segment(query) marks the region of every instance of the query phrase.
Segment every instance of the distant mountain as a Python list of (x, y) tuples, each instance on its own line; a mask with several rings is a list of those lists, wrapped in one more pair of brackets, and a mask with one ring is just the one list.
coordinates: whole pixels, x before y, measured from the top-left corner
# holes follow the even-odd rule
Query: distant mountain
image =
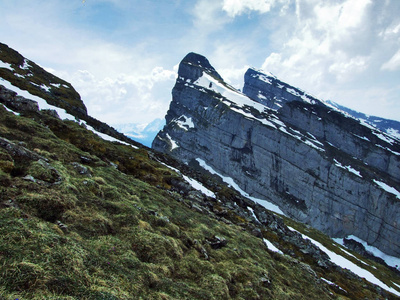
[(113, 124), (112, 126), (117, 130), (132, 139), (148, 147), (151, 147), (151, 144), (158, 132), (162, 129), (165, 124), (165, 120), (161, 119), (156, 119), (151, 122), (147, 124), (130, 123), (124, 124)]
[(387, 253), (400, 257), (400, 143), (397, 139), (344, 113), (340, 110), (273, 76), (254, 69), (246, 70), (243, 93), (226, 84), (205, 57), (191, 52), (180, 62), (177, 80), (172, 93), (172, 100), (166, 116), (166, 125), (152, 143), (154, 149), (167, 153), (188, 164), (202, 164), (232, 179), (238, 187), (252, 197), (272, 202), (286, 215), (312, 226), (334, 237), (356, 236)]
[(375, 116), (371, 116), (348, 108), (329, 100), (326, 102), (338, 109), (343, 111), (354, 117), (367, 123), (399, 139), (400, 139), (400, 122), (398, 121), (383, 118)]

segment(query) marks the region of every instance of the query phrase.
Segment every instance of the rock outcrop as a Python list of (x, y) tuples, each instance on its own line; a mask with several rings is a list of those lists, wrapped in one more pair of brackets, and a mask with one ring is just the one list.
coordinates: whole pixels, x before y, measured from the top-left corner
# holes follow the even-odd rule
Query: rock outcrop
[(278, 205), (284, 213), (295, 219), (311, 225), (334, 237), (343, 237), (352, 234), (392, 255), (400, 256), (400, 157), (400, 145), (398, 140), (370, 126), (366, 125), (318, 99), (267, 74), (251, 69), (246, 72), (243, 94), (225, 83), (205, 57), (190, 52), (180, 63), (177, 80), (172, 92), (172, 101), (166, 117), (166, 126), (158, 134), (152, 144), (153, 149), (168, 153), (182, 161), (189, 162), (200, 159), (220, 174), (230, 177), (245, 191), (253, 197), (270, 201)]

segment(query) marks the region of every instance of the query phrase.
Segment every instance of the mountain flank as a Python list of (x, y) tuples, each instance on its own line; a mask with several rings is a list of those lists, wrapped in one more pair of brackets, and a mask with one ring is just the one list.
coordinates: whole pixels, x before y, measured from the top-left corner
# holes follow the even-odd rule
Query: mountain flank
[[(36, 96), (30, 83), (33, 76), (18, 77), (8, 73), (17, 73), (19, 67), (1, 58), (0, 72), (8, 71), (0, 80), (0, 299), (265, 299), (396, 299), (400, 293), (400, 277), (395, 269), (375, 260), (367, 259), (335, 242), (319, 231), (268, 210), (261, 205), (242, 195), (222, 181), (220, 177), (200, 167), (199, 163), (185, 164), (168, 155), (137, 144), (127, 143), (125, 137), (118, 135), (111, 138), (89, 124), (90, 117), (81, 118), (84, 109), (82, 103), (67, 110), (73, 119), (61, 118), (60, 106), (67, 111), (66, 104), (77, 100), (66, 97), (64, 102), (52, 100), (49, 93)], [(340, 267), (334, 257), (340, 257), (351, 270)], [(50, 108), (41, 109), (36, 101), (47, 102)], [(189, 119), (182, 120), (181, 126), (187, 128), (191, 126)], [(45, 84), (48, 88), (55, 78)]]

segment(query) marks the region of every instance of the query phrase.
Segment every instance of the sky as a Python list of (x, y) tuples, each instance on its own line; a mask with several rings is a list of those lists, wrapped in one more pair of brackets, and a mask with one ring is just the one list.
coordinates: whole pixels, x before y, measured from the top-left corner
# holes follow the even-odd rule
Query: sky
[(227, 82), (239, 89), (243, 88), (243, 76), (248, 67), (252, 67), (270, 72), (282, 80), (324, 100), (332, 100), (342, 105), (366, 113), (400, 121), (400, 0), (173, 0), (0, 0), (0, 41), (15, 49), (24, 56), (72, 84), (80, 94), (91, 116), (113, 125), (129, 123), (146, 124), (158, 118), (163, 119), (168, 109), (179, 63), (187, 53), (194, 52), (204, 55)]

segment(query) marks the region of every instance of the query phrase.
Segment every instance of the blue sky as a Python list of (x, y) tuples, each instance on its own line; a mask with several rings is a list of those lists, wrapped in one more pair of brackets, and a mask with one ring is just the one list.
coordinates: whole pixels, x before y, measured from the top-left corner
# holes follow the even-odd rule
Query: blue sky
[(170, 102), (178, 64), (187, 53), (192, 51), (205, 55), (225, 80), (238, 88), (242, 88), (244, 71), (249, 67), (261, 68), (274, 74), (279, 78), (320, 98), (333, 101), (363, 112), (393, 119), (400, 120), (400, 1), (396, 0), (172, 0), (130, 0), (34, 0), (0, 0), (0, 40), (50, 71), (73, 84), (82, 97), (91, 115), (110, 124), (127, 123), (146, 124), (157, 118), (164, 118)]

